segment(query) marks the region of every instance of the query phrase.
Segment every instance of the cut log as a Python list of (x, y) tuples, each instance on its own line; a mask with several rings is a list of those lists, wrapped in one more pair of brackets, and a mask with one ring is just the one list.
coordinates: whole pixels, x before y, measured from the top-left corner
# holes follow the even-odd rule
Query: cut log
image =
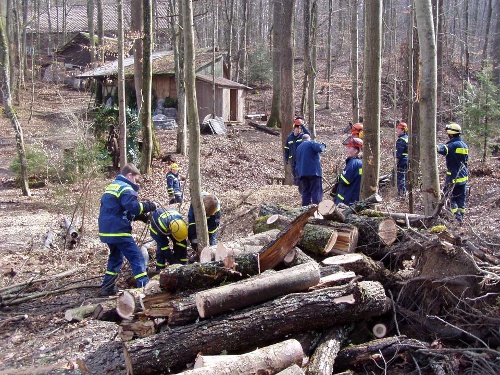
[(295, 364), (276, 374), (277, 375), (303, 375), (305, 374), (301, 367), (299, 367), (299, 366)]
[(226, 356), (210, 366), (206, 367), (200, 367), (181, 373), (184, 375), (211, 375), (215, 374), (222, 375), (270, 374), (273, 374), (286, 368), (294, 364), (302, 364), (304, 353), (301, 345), (297, 340), (291, 339), (276, 344), (254, 350), (248, 353), (236, 356)]
[(273, 135), (281, 135), (281, 132), (275, 129), (268, 127), (264, 125), (261, 125), (252, 121), (249, 121), (248, 124), (253, 127), (259, 130), (267, 133)]
[(418, 340), (410, 339), (405, 336), (396, 336), (373, 340), (367, 343), (345, 347), (338, 354), (334, 367), (335, 371), (340, 371), (348, 368), (357, 367), (362, 368), (366, 365), (377, 363), (382, 366), (384, 362), (389, 358), (393, 358), (398, 354), (409, 350), (424, 349), (428, 348), (428, 344)]
[(331, 375), (333, 372), (334, 363), (343, 341), (345, 340), (353, 328), (350, 326), (340, 326), (328, 330), (321, 339), (314, 353), (310, 358), (305, 371), (306, 375)]
[(228, 251), (231, 250), (234, 255), (237, 256), (244, 254), (258, 253), (262, 248), (270, 242), (276, 239), (276, 238), (280, 230), (276, 229), (261, 233), (256, 234), (233, 241), (222, 243), (221, 241), (216, 245), (205, 247), (202, 251), (200, 257), (200, 262), (203, 263), (216, 260), (221, 260), (225, 257), (223, 253), (222, 247)]
[(386, 269), (378, 262), (376, 262), (363, 254), (356, 253), (354, 254), (348, 254), (335, 256), (324, 259), (320, 264), (324, 266), (341, 266), (344, 270), (353, 272), (357, 275), (362, 275), (365, 279), (379, 281), (384, 283), (387, 278)]
[[(251, 346), (257, 346), (282, 339), (289, 335), (311, 330), (320, 329), (381, 315), (389, 309), (390, 303), (381, 284), (376, 282), (359, 282), (340, 287), (323, 289), (306, 293), (293, 293), (244, 310), (188, 325), (171, 329), (146, 338), (124, 343), (127, 370), (132, 374), (147, 374), (153, 372), (166, 372), (194, 361), (200, 351), (207, 355), (219, 354), (224, 350), (239, 350)], [(354, 303), (341, 302), (347, 296), (353, 299)]]
[(171, 265), (160, 272), (160, 286), (163, 290), (171, 292), (179, 292), (189, 290), (194, 290), (205, 289), (220, 285), (223, 282), (234, 282), (260, 273), (259, 262), (259, 254), (247, 254), (236, 258), (235, 269), (231, 269), (225, 268), (223, 262), (219, 261), (207, 263), (195, 263), (187, 265)]
[(150, 336), (155, 334), (155, 326), (153, 321), (147, 320), (143, 320), (135, 321), (126, 320), (120, 323), (121, 328), (120, 335), (123, 341), (128, 341), (134, 338), (141, 338)]
[(197, 357), (194, 365), (194, 369), (216, 365), (216, 364), (221, 363), (233, 361), (238, 358), (240, 358), (240, 356), (236, 355), (228, 355), (208, 356), (204, 355), (200, 353)]
[(376, 210), (366, 209), (359, 212), (359, 215), (367, 216), (372, 217), (390, 217), (397, 221), (399, 225), (404, 225), (408, 222), (412, 225), (418, 226), (422, 223), (425, 223), (433, 217), (418, 214), (400, 213), (387, 212)]
[(345, 284), (349, 282), (355, 278), (356, 274), (351, 271), (346, 272), (340, 272), (323, 277), (321, 277), (318, 284), (309, 288), (312, 290)]
[(296, 218), (288, 225), (281, 230), (276, 239), (265, 246), (263, 248), (259, 254), (259, 259), (260, 269), (263, 271), (273, 268), (283, 261), (288, 252), (293, 249), (300, 240), (303, 234), (303, 229), (309, 218), (313, 215), (316, 210), (316, 205), (308, 206), (306, 211)]
[(341, 223), (345, 222), (345, 217), (341, 210), (338, 208), (332, 200), (322, 200), (318, 205), (318, 213), (322, 215), (323, 219), (328, 220), (336, 221)]
[(288, 267), (292, 267), (296, 266), (300, 264), (303, 264), (316, 261), (314, 259), (306, 254), (301, 250), (297, 247), (294, 247), (285, 257), (283, 261), (284, 265)]
[(136, 289), (124, 290), (119, 292), (118, 297), (116, 301), (116, 310), (118, 314), (121, 318), (129, 320), (133, 319), (134, 313), (143, 308), (142, 299), (145, 296), (141, 287)]
[(91, 305), (87, 305), (81, 306), (77, 308), (66, 310), (65, 315), (65, 319), (70, 322), (77, 322), (81, 321), (86, 318), (92, 316), (93, 313), (97, 305), (93, 304)]
[(96, 304), (95, 308), (93, 312), (93, 318), (97, 320), (107, 321), (114, 322), (118, 322), (122, 320), (118, 314), (116, 310), (116, 299), (112, 299), (107, 301)]
[(304, 291), (313, 286), (318, 284), (320, 277), (319, 265), (315, 262), (311, 262), (271, 274), (251, 278), (197, 293), (195, 297), (198, 311), (200, 317), (205, 318), (211, 316), (219, 315), (228, 311), (241, 309), (245, 307), (258, 304), (289, 293)]
[(144, 310), (144, 315), (150, 318), (166, 318), (169, 326), (185, 325), (193, 322), (200, 318), (197, 310), (194, 295), (190, 295), (190, 296), (174, 299), (161, 303), (150, 306), (148, 309)]
[(397, 240), (398, 230), (394, 219), (389, 217), (370, 217), (354, 215), (350, 215), (345, 218), (347, 222), (357, 227), (359, 231), (359, 237), (357, 250), (362, 252), (370, 256), (380, 248), (384, 248), (393, 244)]
[(304, 213), (308, 211), (310, 207), (309, 206), (293, 207), (295, 208), (283, 206), (278, 204), (261, 204), (258, 216), (270, 216), (276, 214), (288, 217), (294, 219)]

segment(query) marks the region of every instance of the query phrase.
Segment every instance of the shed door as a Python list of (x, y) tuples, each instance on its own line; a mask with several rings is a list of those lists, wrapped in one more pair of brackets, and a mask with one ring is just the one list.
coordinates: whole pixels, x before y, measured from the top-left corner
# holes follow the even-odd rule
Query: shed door
[(238, 90), (236, 89), (231, 89), (230, 92), (230, 121), (237, 121), (238, 117), (237, 118), (238, 110), (237, 112), (238, 104)]

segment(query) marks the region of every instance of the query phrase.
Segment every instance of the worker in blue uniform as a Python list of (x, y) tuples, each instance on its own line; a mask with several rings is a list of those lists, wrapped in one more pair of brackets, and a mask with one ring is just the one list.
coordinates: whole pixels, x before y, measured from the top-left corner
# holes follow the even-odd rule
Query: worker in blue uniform
[(291, 171), (293, 176), (294, 185), (299, 185), (299, 179), (296, 173), (296, 150), (298, 146), (302, 143), (302, 138), (304, 134), (311, 135), (305, 124), (302, 118), (298, 117), (294, 121), (293, 128), (292, 132), (288, 136), (285, 142), (284, 149), (284, 158), (285, 164), (290, 164)]
[(296, 173), (298, 177), (301, 188), (302, 202), (302, 206), (306, 206), (311, 204), (318, 204), (323, 198), (321, 156), (319, 155), (326, 150), (326, 144), (317, 142), (311, 139), (310, 135), (304, 134), (302, 143), (297, 147), (296, 154)]
[(405, 197), (407, 192), (406, 187), (406, 176), (408, 168), (408, 128), (407, 124), (403, 122), (399, 122), (396, 126), (396, 133), (398, 137), (396, 141), (396, 157), (397, 179), (397, 184), (398, 196)]
[(446, 126), (445, 130), (450, 140), (445, 144), (437, 144), (437, 152), (446, 157), (446, 165), (447, 169), (445, 182), (444, 193), (450, 196), (451, 209), (457, 219), (461, 224), (466, 210), (466, 187), (468, 180), (468, 170), (467, 166), (468, 160), (468, 147), (461, 137), (462, 130), (460, 125), (456, 123), (451, 123)]
[[(177, 210), (170, 208), (160, 208), (151, 213), (150, 234), (157, 244), (156, 257), (156, 270), (159, 271), (165, 268), (166, 264), (187, 264), (187, 236), (188, 232), (187, 225), (182, 216)], [(170, 246), (170, 241), (172, 241), (172, 249)]]
[[(221, 217), (221, 205), (219, 199), (214, 194), (210, 194), (206, 192), (202, 192), (201, 195), (206, 215), (209, 240), (209, 245), (217, 245), (217, 238)], [(199, 254), (198, 244), (194, 211), (193, 207), (191, 204), (188, 213), (188, 238), (192, 248), (196, 254)]]
[(359, 201), (361, 184), (362, 170), (362, 165), (361, 152), (363, 145), (363, 141), (358, 138), (351, 138), (346, 145), (347, 154), (346, 165), (342, 173), (338, 179), (338, 185), (335, 194), (335, 204), (339, 204), (342, 203), (348, 205)]
[(143, 287), (149, 280), (146, 270), (145, 260), (132, 236), (132, 228), (131, 221), (135, 220), (156, 209), (156, 204), (152, 202), (138, 202), (138, 195), (139, 188), (137, 181), (140, 176), (140, 172), (134, 164), (128, 163), (122, 168), (121, 172), (112, 183), (107, 186), (101, 198), (101, 203), (98, 223), (100, 240), (108, 245), (110, 251), (106, 270), (99, 294), (104, 296), (117, 294), (116, 281), (122, 266), (124, 256), (131, 266), (134, 277), (138, 287)]

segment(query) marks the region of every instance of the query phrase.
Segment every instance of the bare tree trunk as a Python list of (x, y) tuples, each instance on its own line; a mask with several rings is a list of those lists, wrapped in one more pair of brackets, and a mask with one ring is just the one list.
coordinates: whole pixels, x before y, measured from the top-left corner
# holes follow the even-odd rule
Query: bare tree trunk
[(88, 30), (89, 30), (90, 53), (91, 57), (91, 64), (92, 68), (95, 68), (96, 64), (96, 52), (94, 32), (95, 28), (94, 23), (94, 0), (88, 0), (87, 5)]
[(350, 26), (351, 34), (351, 78), (352, 86), (351, 90), (352, 106), (352, 122), (355, 123), (359, 121), (359, 92), (358, 85), (359, 87), (358, 79), (359, 75), (358, 56), (359, 47), (358, 46), (358, 16), (359, 0), (352, 0), (351, 13), (352, 11), (351, 22), (351, 28)]
[(311, 7), (311, 16), (310, 39), (310, 44), (311, 46), (309, 50), (310, 54), (309, 65), (308, 96), (308, 123), (311, 133), (313, 139), (316, 138), (315, 113), (316, 95), (316, 86), (317, 64), (317, 29), (318, 9), (317, 0), (313, 0)]
[(436, 46), (434, 28), (432, 13), (431, 0), (424, 1), (415, 1), (418, 34), (421, 60), (420, 99), (419, 103), (420, 107), (420, 163), (422, 170), (422, 190), (424, 201), (424, 211), (426, 215), (430, 215), (433, 211), (435, 206), (439, 200), (440, 191), (439, 184), (437, 164), (436, 146), (436, 98), (437, 76)]
[(15, 46), (14, 51), (14, 58), (15, 64), (17, 68), (17, 75), (16, 86), (14, 91), (15, 101), (18, 104), (20, 104), (20, 92), (22, 87), (24, 87), (24, 76), (23, 74), (24, 70), (22, 57), (21, 34), (21, 8), (19, 0), (15, 0), (13, 12), (14, 16), (14, 37), (15, 43), (12, 44)]
[[(273, 72), (273, 86), (272, 97), (271, 112), (267, 124), (268, 127), (274, 127), (283, 128), (283, 125), (280, 121), (280, 113), (279, 115), (281, 98), (281, 63), (282, 59), (281, 52), (281, 46), (279, 45), (280, 31), (279, 23), (281, 18), (282, 8), (282, 2), (277, 0), (273, 0), (273, 18), (272, 41)], [(285, 172), (285, 182), (290, 183), (292, 178), (290, 171)], [(284, 145), (287, 135), (285, 130), (282, 130), (282, 146)]]
[(97, 26), (98, 40), (97, 59), (100, 64), (104, 64), (104, 33), (103, 4), (103, 0), (96, 0), (97, 2)]
[(184, 71), (184, 61), (182, 25), (183, 17), (179, 14), (182, 7), (181, 0), (169, 0), (170, 15), (173, 46), (175, 65), (175, 79), (177, 94), (177, 124), (178, 122), (177, 139), (176, 152), (182, 155), (187, 155), (187, 133), (186, 110)]
[(370, 196), (378, 191), (378, 185), (380, 162), (380, 115), (381, 105), (380, 101), (381, 87), (381, 47), (382, 25), (382, 7), (379, 0), (366, 0), (364, 12), (365, 24), (364, 63), (364, 81), (363, 85), (365, 93), (364, 96), (364, 122), (363, 169), (360, 198), (363, 199)]
[(207, 246), (209, 242), (206, 215), (202, 202), (201, 195), (200, 166), (200, 138), (198, 112), (195, 82), (195, 65), (194, 32), (193, 17), (192, 0), (185, 0), (183, 4), (184, 50), (186, 98), (187, 117), (189, 129), (189, 149), (190, 153), (189, 162), (190, 191), (195, 218), (197, 236), (200, 248)]
[(469, 40), (469, 0), (465, 0), (465, 12), (464, 16), (465, 20), (464, 41), (465, 61), (465, 78), (468, 82), (469, 81), (470, 75), (470, 61)]
[[(437, 6), (437, 39), (437, 79), (437, 108), (440, 109), (442, 104), (443, 83), (444, 45), (445, 42), (444, 25), (445, 14), (443, 10), (443, 0), (438, 0)], [(440, 120), (443, 118), (443, 112), (439, 111)]]
[(127, 146), (126, 142), (127, 136), (126, 110), (125, 97), (125, 78), (123, 61), (124, 59), (124, 41), (123, 18), (123, 0), (117, 0), (118, 42), (118, 94), (119, 116), (119, 134), (118, 138), (120, 155), (120, 166), (122, 167), (127, 164)]
[(494, 35), (492, 56), (493, 64), (494, 76), (494, 80), (497, 85), (500, 85), (500, 22), (497, 21), (500, 17), (500, 1), (496, 1), (495, 6), (494, 14), (494, 18), (497, 19)]
[(21, 168), (20, 169), (20, 174), (21, 189), (24, 196), (31, 196), (31, 195), (28, 183), (27, 168), (27, 162), (24, 144), (23, 133), (21, 126), (13, 109), (10, 91), (9, 76), (9, 67), (8, 63), (9, 57), (7, 40), (5, 36), (3, 19), (0, 19), (0, 88), (4, 109), (14, 129), (16, 140), (16, 146)]
[[(486, 64), (486, 63), (488, 56), (488, 48), (489, 38), (491, 23), (492, 15), (493, 11), (492, 0), (488, 0), (487, 9), (487, 16), (486, 25), (485, 38), (483, 48), (481, 64), (483, 68)], [(498, 24), (498, 20), (497, 18), (497, 22)]]
[(153, 150), (153, 135), (151, 115), (152, 99), (152, 95), (151, 91), (152, 87), (152, 61), (151, 57), (152, 53), (152, 13), (151, 0), (143, 0), (143, 7), (144, 32), (143, 45), (143, 61), (142, 82), (143, 100), (144, 104), (141, 111), (142, 135), (143, 145), (142, 143), (141, 162), (141, 172), (144, 174), (150, 174), (151, 170)]
[(327, 83), (327, 94), (326, 98), (325, 109), (330, 109), (331, 93), (331, 74), (332, 66), (331, 62), (332, 56), (331, 48), (332, 38), (332, 33), (333, 11), (333, 0), (328, 0), (328, 24), (327, 47), (327, 63), (325, 76)]
[(311, 72), (310, 71), (311, 64), (310, 60), (311, 56), (310, 50), (311, 46), (310, 44), (311, 22), (311, 0), (304, 0), (303, 11), (303, 24), (304, 28), (303, 43), (303, 63), (304, 75), (302, 87), (302, 96), (300, 106), (300, 115), (304, 115), (307, 111), (308, 107), (308, 92), (310, 76)]
[(134, 67), (134, 82), (138, 115), (138, 118), (141, 118), (141, 112), (143, 104), (142, 70), (143, 64), (143, 0), (131, 0), (131, 31), (134, 41), (133, 45)]

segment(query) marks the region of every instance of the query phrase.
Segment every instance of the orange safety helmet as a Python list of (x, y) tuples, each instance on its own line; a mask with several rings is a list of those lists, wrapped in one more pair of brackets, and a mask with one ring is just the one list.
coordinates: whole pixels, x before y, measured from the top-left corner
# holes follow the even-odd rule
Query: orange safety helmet
[(300, 118), (296, 118), (294, 121), (293, 127), (295, 128), (297, 126), (301, 126), (303, 124), (303, 120)]
[(351, 147), (356, 148), (359, 150), (361, 150), (363, 146), (363, 140), (359, 138), (353, 137), (351, 137), (348, 141), (346, 145), (346, 147)]
[(351, 134), (356, 137), (361, 138), (363, 137), (363, 124), (361, 123), (355, 123), (351, 128)]
[(408, 132), (408, 126), (405, 122), (401, 122), (397, 124), (396, 127), (397, 128), (404, 130), (406, 132)]

